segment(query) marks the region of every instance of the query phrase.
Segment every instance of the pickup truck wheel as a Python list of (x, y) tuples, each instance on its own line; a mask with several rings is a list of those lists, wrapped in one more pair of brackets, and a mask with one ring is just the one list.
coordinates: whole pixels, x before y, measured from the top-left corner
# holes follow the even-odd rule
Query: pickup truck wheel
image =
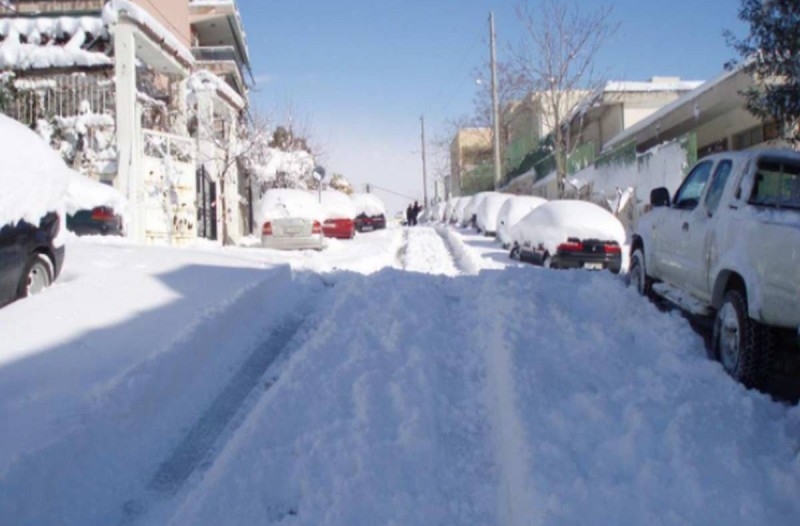
[(646, 271), (643, 252), (638, 248), (632, 255), (631, 260), (629, 274), (629, 284), (635, 288), (641, 295), (649, 297), (652, 295), (652, 288), (653, 280), (646, 275)]
[(510, 259), (518, 261), (521, 261), (521, 255), (520, 248), (517, 244), (511, 248), (509, 255)]
[(775, 354), (774, 331), (768, 327), (749, 318), (746, 299), (742, 291), (732, 290), (724, 296), (723, 303), (716, 315), (712, 339), (712, 349), (716, 358), (722, 363), (724, 369), (734, 378), (749, 387), (759, 388), (763, 386)]

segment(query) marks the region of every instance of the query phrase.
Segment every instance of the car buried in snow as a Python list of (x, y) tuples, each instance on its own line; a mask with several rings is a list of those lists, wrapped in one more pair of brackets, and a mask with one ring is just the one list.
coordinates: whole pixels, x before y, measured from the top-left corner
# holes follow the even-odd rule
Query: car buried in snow
[(514, 196), (508, 194), (498, 193), (494, 193), (486, 196), (479, 205), (476, 212), (476, 227), (478, 231), (486, 236), (492, 237), (496, 236), (497, 230), (497, 221), (500, 210), (507, 200)]
[(537, 207), (548, 202), (544, 199), (539, 197), (529, 196), (512, 196), (503, 205), (498, 212), (496, 237), (504, 249), (510, 249), (511, 245), (511, 228)]
[(77, 173), (71, 174), (66, 196), (66, 226), (68, 230), (79, 236), (92, 235), (106, 236), (111, 235), (120, 236), (124, 234), (124, 215), (127, 208), (127, 201), (121, 193), (111, 186), (90, 179)]
[(0, 142), (9, 149), (3, 160), (3, 169), (0, 173), (0, 307), (17, 300), (41, 292), (55, 281), (61, 272), (65, 257), (65, 249), (62, 236), (63, 230), (63, 213), (65, 196), (72, 172), (42, 138), (25, 126), (0, 114)]
[(326, 190), (321, 193), (322, 206), (325, 213), (325, 220), (323, 224), (323, 232), (326, 238), (351, 239), (355, 236), (356, 230), (354, 221), (356, 213), (354, 205), (347, 194), (334, 190)]
[(761, 388), (777, 362), (781, 361), (779, 350), (797, 350), (800, 333), (800, 153), (785, 150), (755, 150), (715, 154), (702, 159), (694, 166), (672, 198), (665, 187), (651, 191), (651, 211), (641, 217), (636, 227), (631, 246), (630, 282), (641, 294), (665, 298), (695, 316), (713, 320), (711, 351), (730, 375), (748, 386)]
[(316, 195), (301, 190), (289, 189), (273, 189), (267, 191), (262, 198), (259, 208), (259, 219), (262, 229), (262, 247), (286, 250), (313, 249), (322, 251), (326, 246), (322, 225), (325, 215)]
[(606, 269), (616, 274), (620, 272), (622, 267), (622, 248), (626, 239), (625, 229), (615, 216), (601, 207), (592, 203), (583, 201), (562, 200), (549, 202), (536, 208), (511, 228), (512, 247), (509, 255), (513, 259), (555, 269), (574, 269), (601, 270)]
[(360, 194), (354, 194), (350, 196), (356, 210), (355, 225), (357, 231), (362, 233), (369, 232), (386, 228), (386, 208), (382, 201), (373, 194), (364, 193)]

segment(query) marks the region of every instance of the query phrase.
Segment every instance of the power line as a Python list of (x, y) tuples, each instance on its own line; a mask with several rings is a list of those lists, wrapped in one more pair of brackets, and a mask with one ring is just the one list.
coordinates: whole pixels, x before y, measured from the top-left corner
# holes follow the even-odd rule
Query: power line
[(372, 189), (376, 189), (390, 194), (410, 200), (414, 200), (417, 198), (409, 196), (408, 196), (398, 192), (391, 190), (369, 183), (369, 187)]

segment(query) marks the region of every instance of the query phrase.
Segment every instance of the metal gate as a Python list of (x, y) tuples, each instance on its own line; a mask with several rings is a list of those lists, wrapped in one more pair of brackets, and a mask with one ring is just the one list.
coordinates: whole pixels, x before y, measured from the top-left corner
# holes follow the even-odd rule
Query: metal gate
[(197, 193), (198, 235), (203, 238), (213, 240), (217, 240), (217, 221), (216, 198), (216, 184), (212, 181), (204, 167), (201, 167), (197, 172)]

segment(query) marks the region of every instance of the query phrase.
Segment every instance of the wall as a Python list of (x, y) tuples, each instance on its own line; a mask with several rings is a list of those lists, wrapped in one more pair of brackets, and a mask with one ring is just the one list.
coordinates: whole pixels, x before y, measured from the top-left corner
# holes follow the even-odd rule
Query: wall
[(189, 4), (188, 0), (132, 0), (132, 2), (139, 5), (145, 9), (168, 30), (174, 34), (188, 49), (191, 45), (190, 20), (189, 17)]

